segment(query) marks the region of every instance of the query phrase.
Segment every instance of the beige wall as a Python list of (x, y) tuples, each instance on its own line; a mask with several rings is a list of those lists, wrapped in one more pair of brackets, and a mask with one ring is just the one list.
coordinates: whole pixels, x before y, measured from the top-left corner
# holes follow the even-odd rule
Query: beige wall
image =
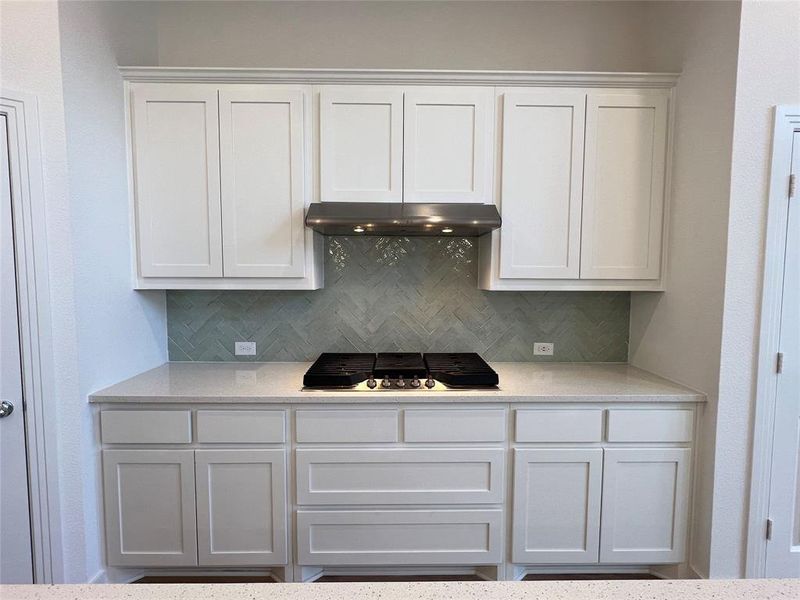
[(758, 341), (763, 273), (763, 262), (774, 107), (780, 104), (800, 104), (800, 3), (794, 0), (761, 2), (746, 0), (742, 7), (731, 174), (730, 206), (717, 427), (711, 551), (711, 572), (713, 577), (738, 577), (744, 574), (746, 535)]
[(171, 66), (229, 66), (242, 67), (462, 69), (597, 70), (643, 70), (646, 65), (642, 54), (644, 5), (635, 2), (305, 2), (168, 2), (158, 3), (159, 64)]
[(701, 576), (709, 574), (714, 455), (721, 340), (734, 100), (740, 6), (738, 2), (658, 2), (651, 4), (648, 16), (648, 61), (655, 65), (676, 65), (682, 71), (677, 90), (667, 275), (667, 290), (664, 294), (632, 293), (630, 362), (700, 390), (708, 396), (699, 431), (690, 553), (690, 565)]

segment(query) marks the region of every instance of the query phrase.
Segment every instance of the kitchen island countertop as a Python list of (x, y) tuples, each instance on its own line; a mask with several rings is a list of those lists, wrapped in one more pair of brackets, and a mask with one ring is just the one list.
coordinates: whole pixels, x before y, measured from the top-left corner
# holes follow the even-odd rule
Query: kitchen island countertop
[(485, 582), (344, 583), (290, 584), (166, 584), (110, 585), (0, 586), (0, 596), (5, 600), (248, 600), (262, 598), (277, 600), (542, 600), (793, 600), (800, 597), (800, 579), (786, 580), (753, 579), (749, 580), (668, 580)]
[(303, 375), (311, 364), (304, 362), (208, 362), (169, 362), (94, 393), (89, 398), (93, 403), (323, 403), (470, 402), (478, 403), (557, 402), (704, 402), (706, 397), (701, 393), (630, 365), (601, 363), (490, 363), (499, 375), (500, 387), (494, 390), (398, 391), (393, 390), (365, 392), (342, 390), (302, 390)]

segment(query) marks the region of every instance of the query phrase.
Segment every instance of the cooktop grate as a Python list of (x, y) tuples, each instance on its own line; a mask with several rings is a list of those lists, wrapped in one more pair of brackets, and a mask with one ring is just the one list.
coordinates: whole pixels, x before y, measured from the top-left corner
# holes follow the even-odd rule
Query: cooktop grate
[(376, 358), (375, 354), (369, 353), (322, 353), (304, 375), (303, 385), (307, 387), (343, 387), (352, 386), (370, 377), (373, 371)]
[(497, 373), (476, 353), (425, 353), (424, 358), (430, 377), (447, 385), (462, 387), (486, 387), (498, 385), (499, 381)]

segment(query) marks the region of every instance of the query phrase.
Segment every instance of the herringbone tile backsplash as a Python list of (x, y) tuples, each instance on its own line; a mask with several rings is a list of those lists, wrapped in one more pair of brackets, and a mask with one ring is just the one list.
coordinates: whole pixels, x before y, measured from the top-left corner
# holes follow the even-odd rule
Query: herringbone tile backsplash
[[(503, 361), (553, 360), (558, 361), (626, 362), (628, 353), (630, 295), (626, 292), (486, 292), (477, 288), (477, 247), (474, 240), (457, 238), (335, 237), (326, 239), (325, 288), (317, 291), (173, 291), (167, 292), (169, 356), (172, 361), (311, 361), (324, 351), (352, 352), (403, 351), (477, 351), (488, 360)], [(235, 357), (234, 341), (256, 341), (256, 357)], [(533, 342), (555, 342), (554, 357), (533, 356)]]

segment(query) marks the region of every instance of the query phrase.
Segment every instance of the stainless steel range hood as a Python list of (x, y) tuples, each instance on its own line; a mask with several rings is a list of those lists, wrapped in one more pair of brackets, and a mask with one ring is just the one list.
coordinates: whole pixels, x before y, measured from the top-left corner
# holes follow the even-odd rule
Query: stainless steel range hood
[(306, 215), (305, 224), (323, 235), (436, 236), (453, 236), (466, 237), (482, 235), (500, 227), (501, 219), (496, 207), (492, 205), (469, 203), (391, 203), (369, 202), (327, 202), (311, 204)]

